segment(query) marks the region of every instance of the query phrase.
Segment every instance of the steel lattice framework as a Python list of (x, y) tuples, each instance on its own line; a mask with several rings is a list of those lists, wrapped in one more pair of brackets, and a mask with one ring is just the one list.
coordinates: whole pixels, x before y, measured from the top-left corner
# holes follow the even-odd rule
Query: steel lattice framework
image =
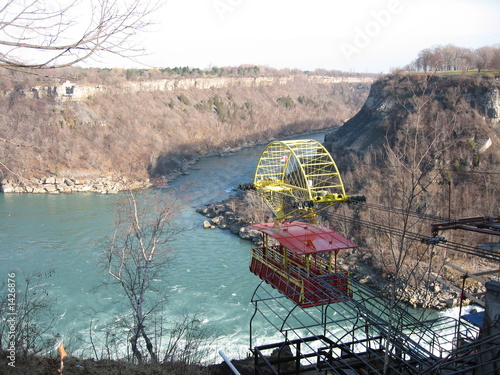
[[(270, 370), (277, 374), (325, 373), (334, 374), (386, 374), (400, 375), (421, 374), (432, 375), (453, 374), (458, 375), (483, 374), (496, 375), (498, 334), (488, 337), (479, 337), (479, 328), (465, 320), (460, 323), (454, 318), (444, 316), (421, 320), (398, 304), (393, 305), (369, 287), (351, 278), (349, 282), (353, 291), (353, 297), (346, 296), (324, 282), (323, 287), (343, 301), (342, 303), (325, 303), (304, 309), (292, 303), (293, 296), (286, 296), (269, 286), (264, 280), (257, 286), (252, 297), (255, 310), (250, 323), (250, 343), (254, 353), (256, 374), (268, 374)], [(270, 344), (253, 346), (253, 326), (260, 319), (282, 334), (283, 340)], [(320, 292), (318, 299), (326, 294)]]
[(308, 216), (313, 217), (315, 213), (338, 203), (346, 202), (350, 199), (346, 194), (340, 174), (334, 161), (329, 152), (318, 142), (314, 140), (302, 140), (276, 141), (269, 144), (263, 151), (258, 162), (254, 177), (254, 185), (266, 203), (276, 215), (276, 222), (295, 216)]

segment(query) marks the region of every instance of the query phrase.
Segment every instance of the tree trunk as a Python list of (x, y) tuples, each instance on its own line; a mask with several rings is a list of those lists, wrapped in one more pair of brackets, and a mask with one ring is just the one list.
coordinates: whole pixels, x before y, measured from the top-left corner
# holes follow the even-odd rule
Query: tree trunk
[(143, 360), (141, 351), (138, 348), (137, 344), (140, 332), (141, 331), (140, 326), (135, 329), (135, 332), (133, 336), (130, 340), (131, 347), (134, 357), (137, 358), (138, 362), (138, 363), (142, 363)]
[(153, 346), (149, 337), (145, 331), (143, 326), (141, 326), (141, 330), (142, 336), (144, 339), (145, 340), (147, 349), (150, 355), (153, 362), (156, 363), (158, 362), (158, 359)]

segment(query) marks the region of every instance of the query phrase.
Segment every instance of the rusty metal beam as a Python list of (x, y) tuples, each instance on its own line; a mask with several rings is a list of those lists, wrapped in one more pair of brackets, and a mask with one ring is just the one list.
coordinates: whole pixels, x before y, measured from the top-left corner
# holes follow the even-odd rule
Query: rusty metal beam
[(447, 262), (443, 265), (453, 268), (463, 274), (462, 277), (469, 277), (474, 279), (479, 282), (484, 286), (484, 284), (488, 281), (478, 276), (480, 275), (476, 274), (478, 273), (472, 273), (452, 263), (448, 262)]
[(473, 274), (476, 276), (481, 276), (493, 274), (500, 274), (500, 269), (496, 269), (496, 270), (485, 271), (476, 273)]
[(447, 222), (437, 223), (431, 225), (432, 232), (434, 237), (438, 236), (439, 231), (454, 229), (459, 229), (477, 232), (486, 234), (495, 235), (500, 235), (500, 216), (490, 217), (482, 216), (484, 217), (475, 217), (463, 218)]

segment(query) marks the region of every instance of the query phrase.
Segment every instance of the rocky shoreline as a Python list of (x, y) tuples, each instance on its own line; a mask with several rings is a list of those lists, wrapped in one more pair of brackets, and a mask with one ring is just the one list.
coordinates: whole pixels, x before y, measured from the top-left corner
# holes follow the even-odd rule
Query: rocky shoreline
[[(223, 229), (227, 230), (243, 239), (252, 241), (257, 246), (261, 245), (262, 236), (258, 231), (245, 228), (250, 222), (236, 212), (234, 201), (239, 196), (234, 196), (221, 202), (212, 202), (196, 211), (207, 218), (202, 224), (207, 230), (214, 229)], [(437, 279), (428, 283), (425, 288), (412, 286), (407, 284), (398, 286), (395, 291), (396, 298), (416, 309), (423, 308), (428, 309), (443, 310), (459, 306), (461, 297), (458, 291), (442, 284)], [(340, 266), (344, 271), (349, 271), (351, 276), (360, 282), (376, 290), (383, 295), (388, 295), (391, 282), (390, 276), (372, 266), (372, 255), (361, 248), (356, 248), (341, 252), (339, 259)], [(470, 304), (469, 300), (465, 299), (462, 301), (464, 306)], [(478, 291), (469, 290), (470, 294)]]
[(103, 194), (115, 194), (121, 191), (128, 190), (134, 190), (151, 187), (153, 184), (150, 179), (130, 181), (122, 177), (105, 176), (103, 177), (89, 177), (85, 178), (63, 177), (52, 177), (36, 178), (13, 180), (0, 180), (0, 192), (5, 193), (22, 193), (45, 194), (74, 193), (79, 192), (87, 192)]
[[(168, 173), (157, 178), (135, 179), (111, 174), (104, 176), (99, 176), (99, 172), (94, 172), (74, 170), (69, 170), (61, 172), (60, 174), (52, 173), (48, 176), (27, 178), (20, 177), (16, 178), (12, 177), (2, 179), (0, 175), (0, 193), (23, 193), (46, 194), (89, 192), (103, 194), (115, 194), (121, 191), (142, 189), (155, 186), (162, 186), (182, 175), (189, 174), (188, 170), (194, 166), (199, 160), (205, 157), (216, 156), (227, 156), (247, 147), (253, 147), (260, 144), (264, 144), (268, 141), (248, 141), (240, 147), (228, 148), (223, 151), (219, 151), (195, 156), (190, 156), (180, 155), (166, 159), (167, 164), (171, 166)], [(300, 133), (295, 136), (300, 137), (307, 137), (307, 135), (322, 132), (327, 133), (338, 127), (332, 127), (327, 129), (317, 130), (317, 129)]]
[(0, 193), (8, 194), (13, 193), (48, 194), (71, 193), (86, 193), (109, 194), (116, 194), (123, 191), (146, 189), (155, 186), (162, 186), (166, 184), (179, 176), (187, 173), (186, 170), (200, 158), (184, 159), (178, 161), (177, 168), (173, 170), (166, 176), (162, 176), (158, 178), (131, 179), (131, 178), (118, 175), (111, 175), (99, 176), (92, 172), (78, 171), (65, 171), (59, 176), (50, 175), (45, 177), (0, 179)]

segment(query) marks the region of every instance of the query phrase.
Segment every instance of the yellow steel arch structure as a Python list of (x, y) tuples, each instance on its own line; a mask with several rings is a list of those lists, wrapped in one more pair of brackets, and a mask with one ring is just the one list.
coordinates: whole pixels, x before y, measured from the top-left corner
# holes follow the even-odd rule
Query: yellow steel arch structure
[(254, 186), (267, 204), (275, 214), (277, 222), (300, 216), (311, 217), (314, 221), (315, 214), (320, 211), (338, 203), (349, 201), (351, 198), (346, 195), (341, 176), (331, 155), (319, 142), (310, 139), (300, 140), (278, 141), (270, 143), (263, 151), (258, 162), (254, 177)]

